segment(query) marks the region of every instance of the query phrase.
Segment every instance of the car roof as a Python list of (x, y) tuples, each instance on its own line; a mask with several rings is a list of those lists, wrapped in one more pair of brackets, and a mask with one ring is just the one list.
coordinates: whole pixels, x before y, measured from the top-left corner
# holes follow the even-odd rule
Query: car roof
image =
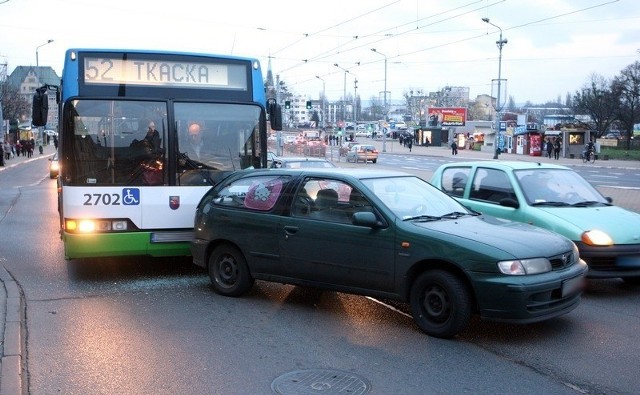
[(291, 162), (313, 161), (320, 161), (325, 162), (328, 160), (324, 158), (314, 157), (277, 157), (276, 160)]
[(264, 174), (286, 174), (296, 176), (325, 176), (329, 177), (334, 176), (339, 176), (344, 178), (359, 179), (381, 178), (390, 177), (416, 177), (415, 175), (400, 171), (394, 170), (358, 168), (302, 168), (298, 169), (282, 168), (243, 170), (239, 172), (246, 173), (250, 172), (253, 174), (263, 173)]
[(559, 169), (572, 170), (565, 166), (539, 162), (517, 161), (468, 161), (466, 162), (454, 162), (441, 165), (442, 168), (459, 167), (487, 167), (505, 170), (518, 170), (535, 169), (539, 168), (544, 169)]

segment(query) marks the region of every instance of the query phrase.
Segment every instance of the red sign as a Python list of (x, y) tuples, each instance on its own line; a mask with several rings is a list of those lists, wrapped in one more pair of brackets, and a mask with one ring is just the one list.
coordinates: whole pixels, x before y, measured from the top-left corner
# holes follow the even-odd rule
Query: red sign
[(437, 124), (443, 126), (465, 126), (466, 120), (466, 108), (455, 108), (433, 107), (428, 109), (428, 114), (429, 120), (433, 121), (437, 121)]

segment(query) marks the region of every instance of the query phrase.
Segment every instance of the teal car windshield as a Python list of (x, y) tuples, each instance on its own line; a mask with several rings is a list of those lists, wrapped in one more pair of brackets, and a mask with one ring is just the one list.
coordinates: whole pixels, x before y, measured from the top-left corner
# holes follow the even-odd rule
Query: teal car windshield
[(378, 178), (364, 179), (363, 182), (368, 189), (381, 200), (384, 205), (398, 217), (404, 219), (428, 218), (437, 219), (470, 214), (468, 210), (462, 205), (425, 181), (417, 177), (406, 177)]
[(601, 204), (610, 204), (593, 186), (575, 172), (570, 170), (556, 169), (527, 169), (513, 171), (520, 185), (526, 200), (529, 205), (553, 204), (558, 205)]

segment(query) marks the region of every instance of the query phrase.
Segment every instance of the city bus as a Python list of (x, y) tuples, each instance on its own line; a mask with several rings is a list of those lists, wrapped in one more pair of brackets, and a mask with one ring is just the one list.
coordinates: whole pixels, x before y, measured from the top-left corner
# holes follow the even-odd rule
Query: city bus
[(70, 49), (65, 54), (61, 86), (45, 86), (37, 90), (33, 100), (33, 120), (36, 127), (47, 119), (47, 92), (55, 92), (59, 110), (59, 145), (58, 208), (60, 215), (60, 231), (66, 259), (144, 255), (158, 257), (190, 255), (189, 244), (192, 239), (195, 208), (206, 191), (228, 173), (243, 169), (267, 167), (267, 140), (270, 130), (282, 130), (281, 109), (274, 99), (267, 99), (260, 63), (255, 59), (229, 56), (137, 50)]

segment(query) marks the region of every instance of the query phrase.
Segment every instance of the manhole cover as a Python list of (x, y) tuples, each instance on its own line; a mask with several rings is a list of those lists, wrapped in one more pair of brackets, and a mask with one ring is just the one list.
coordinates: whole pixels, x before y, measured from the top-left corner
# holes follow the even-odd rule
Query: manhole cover
[(363, 378), (357, 375), (350, 373), (336, 370), (316, 369), (310, 369), (308, 370), (300, 370), (284, 374), (275, 379), (272, 383), (271, 388), (275, 393), (284, 395), (307, 394), (341, 394), (358, 395), (367, 394), (371, 389), (370, 384)]

